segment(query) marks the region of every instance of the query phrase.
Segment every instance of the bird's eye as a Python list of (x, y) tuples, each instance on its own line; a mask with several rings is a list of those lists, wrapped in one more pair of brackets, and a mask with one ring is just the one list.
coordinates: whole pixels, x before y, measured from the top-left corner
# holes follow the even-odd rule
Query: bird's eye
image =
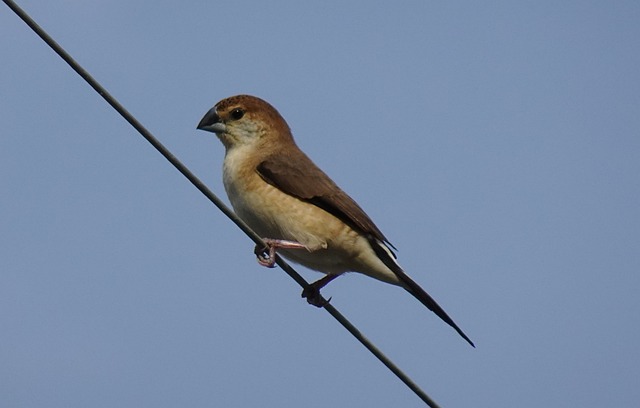
[(236, 108), (231, 111), (230, 116), (232, 120), (237, 120), (241, 119), (244, 115), (244, 110), (240, 108)]

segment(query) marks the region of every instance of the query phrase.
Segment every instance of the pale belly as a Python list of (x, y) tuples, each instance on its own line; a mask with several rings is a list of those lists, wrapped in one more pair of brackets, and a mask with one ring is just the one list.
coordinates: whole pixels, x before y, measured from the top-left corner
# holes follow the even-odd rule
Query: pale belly
[(394, 273), (385, 266), (375, 254), (366, 238), (362, 236), (336, 217), (316, 206), (285, 193), (261, 179), (256, 173), (246, 175), (240, 181), (229, 173), (225, 173), (224, 178), (225, 189), (236, 214), (259, 235), (264, 238), (279, 239), (294, 241), (304, 245), (307, 249), (278, 250), (285, 258), (311, 269), (328, 274), (340, 274), (350, 271), (359, 272), (389, 283), (398, 284), (398, 279)]
[(259, 192), (240, 194), (229, 194), (229, 198), (236, 213), (259, 235), (264, 238), (280, 239), (298, 242), (304, 245), (308, 249), (278, 250), (285, 257), (306, 267), (325, 273), (338, 274), (353, 270), (353, 260), (357, 255), (360, 238), (357, 233), (332, 215), (313, 205), (283, 193), (277, 189), (266, 184)]

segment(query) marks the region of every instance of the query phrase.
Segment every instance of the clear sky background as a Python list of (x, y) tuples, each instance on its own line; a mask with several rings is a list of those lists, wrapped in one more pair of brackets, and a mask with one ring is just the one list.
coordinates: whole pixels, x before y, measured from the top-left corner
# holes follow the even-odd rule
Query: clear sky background
[[(223, 147), (213, 134), (194, 129), (202, 116), (217, 100), (239, 93), (251, 93), (270, 101), (288, 121), (300, 146), (363, 206), (399, 250), (399, 262), (430, 292), (477, 344), (476, 350), (403, 290), (354, 274), (335, 280), (323, 293), (443, 407), (637, 407), (640, 396), (640, 3), (636, 1), (435, 2), (99, 1), (23, 1), (18, 2), (149, 129), (220, 196)], [(282, 270), (261, 268), (252, 256), (253, 244), (2, 4), (0, 10), (0, 406), (6, 407), (419, 407), (421, 402), (325, 312), (300, 299), (300, 289)], [(309, 281), (322, 275), (298, 268)]]

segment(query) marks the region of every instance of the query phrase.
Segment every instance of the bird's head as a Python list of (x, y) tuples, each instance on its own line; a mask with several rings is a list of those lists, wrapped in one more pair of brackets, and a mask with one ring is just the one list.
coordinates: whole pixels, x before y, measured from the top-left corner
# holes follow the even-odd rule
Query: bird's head
[(198, 124), (197, 129), (214, 132), (224, 145), (227, 151), (235, 147), (244, 146), (266, 147), (282, 142), (293, 142), (290, 129), (285, 121), (275, 108), (262, 99), (248, 95), (237, 95), (222, 100), (207, 112)]

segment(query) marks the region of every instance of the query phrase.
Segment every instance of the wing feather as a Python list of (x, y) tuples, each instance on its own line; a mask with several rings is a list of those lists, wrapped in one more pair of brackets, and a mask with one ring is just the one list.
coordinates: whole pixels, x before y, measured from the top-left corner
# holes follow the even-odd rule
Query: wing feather
[(298, 151), (294, 154), (286, 156), (280, 155), (272, 155), (257, 166), (257, 172), (268, 183), (288, 194), (315, 205), (335, 216), (356, 230), (392, 246), (384, 235), (360, 206), (348, 195), (336, 185), (333, 181), (302, 152)]

